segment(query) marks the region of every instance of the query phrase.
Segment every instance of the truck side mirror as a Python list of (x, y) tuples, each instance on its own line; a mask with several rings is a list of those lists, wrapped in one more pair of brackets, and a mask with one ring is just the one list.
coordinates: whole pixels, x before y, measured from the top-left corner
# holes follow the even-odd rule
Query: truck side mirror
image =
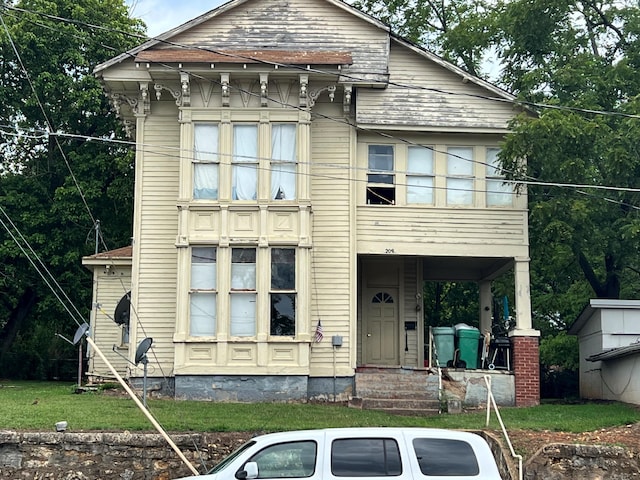
[(256, 462), (247, 462), (245, 465), (243, 470), (237, 472), (235, 476), (238, 480), (249, 480), (258, 478), (258, 466)]

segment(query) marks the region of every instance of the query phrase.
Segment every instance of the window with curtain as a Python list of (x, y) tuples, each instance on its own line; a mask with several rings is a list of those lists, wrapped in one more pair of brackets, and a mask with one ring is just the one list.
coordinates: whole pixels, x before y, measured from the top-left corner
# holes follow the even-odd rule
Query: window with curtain
[(296, 124), (272, 124), (271, 131), (271, 199), (280, 200), (291, 200), (296, 198), (296, 174), (297, 128)]
[(295, 336), (296, 306), (295, 248), (273, 248), (271, 251), (271, 277), (270, 310), (271, 314), (270, 323), (270, 335), (275, 336)]
[(375, 204), (386, 205), (395, 204), (395, 186), (394, 163), (394, 147), (391, 145), (369, 145), (368, 150), (367, 194), (366, 196), (367, 204)]
[(191, 254), (190, 304), (190, 335), (198, 337), (201, 336), (215, 336), (216, 332), (216, 307), (217, 301), (216, 279), (217, 275), (216, 262), (216, 248), (212, 247), (191, 247)]
[(199, 123), (194, 125), (193, 179), (193, 198), (214, 200), (218, 198), (219, 153), (219, 130), (217, 124)]
[(230, 318), (231, 322), (230, 329), (231, 336), (246, 337), (256, 335), (256, 302), (257, 298), (256, 285), (256, 248), (232, 248), (230, 304), (231, 311)]
[(449, 147), (447, 150), (447, 205), (473, 205), (473, 190), (474, 186), (473, 167), (473, 147)]
[(414, 146), (408, 146), (407, 169), (406, 179), (407, 187), (407, 203), (412, 204), (433, 204), (434, 200), (434, 174), (433, 151), (430, 147)]
[(233, 126), (232, 191), (232, 200), (257, 200), (257, 180), (258, 164), (259, 160), (258, 155), (258, 129), (257, 125), (247, 124), (237, 124)]
[(500, 150), (499, 148), (486, 148), (486, 168), (487, 206), (509, 206), (513, 204), (513, 195), (514, 193), (512, 184), (508, 183), (504, 183), (504, 175), (498, 157)]

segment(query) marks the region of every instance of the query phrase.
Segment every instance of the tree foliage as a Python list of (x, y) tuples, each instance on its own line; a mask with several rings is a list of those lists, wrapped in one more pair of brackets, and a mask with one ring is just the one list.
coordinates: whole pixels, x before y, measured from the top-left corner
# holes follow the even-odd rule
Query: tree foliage
[[(497, 83), (531, 105), (529, 111), (515, 120), (503, 146), (501, 158), (507, 177), (519, 181), (529, 192), (532, 296), (534, 326), (547, 335), (563, 329), (574, 320), (590, 298), (636, 298), (640, 283), (639, 221), (640, 151), (637, 146), (640, 132), (640, 75), (640, 7), (630, 0), (607, 2), (596, 0), (517, 0), (490, 2), (464, 0), (412, 2), (408, 0), (362, 0), (357, 5), (388, 23), (397, 31), (474, 73), (483, 72), (479, 62), (491, 55), (500, 68)], [(553, 108), (539, 108), (540, 103)], [(612, 187), (595, 189), (586, 186)]]
[[(538, 116), (521, 116), (513, 122), (513, 134), (507, 137), (502, 154), (503, 164), (510, 178), (535, 182), (529, 187), (533, 290), (534, 309), (542, 322), (553, 315), (561, 328), (574, 319), (590, 297), (607, 298), (636, 298), (640, 280), (638, 276), (640, 256), (638, 245), (640, 202), (637, 190), (640, 171), (640, 153), (637, 148), (640, 119), (632, 116), (639, 113), (637, 96), (640, 91), (640, 80), (636, 74), (638, 66), (640, 11), (636, 5), (623, 2), (610, 3), (536, 0), (510, 2), (504, 9), (505, 34), (501, 51), (505, 59), (504, 81), (524, 99), (564, 107), (559, 109), (541, 109)], [(528, 34), (521, 29), (532, 19), (541, 22)]]
[(91, 274), (81, 266), (81, 257), (95, 252), (94, 230), (99, 219), (107, 242), (101, 244), (100, 250), (127, 245), (130, 237), (133, 187), (133, 156), (130, 149), (100, 139), (125, 138), (98, 81), (91, 75), (95, 65), (136, 44), (136, 39), (128, 34), (142, 34), (143, 27), (138, 20), (131, 19), (122, 0), (24, 0), (0, 5), (0, 43), (0, 125), (0, 207), (0, 265), (0, 367), (6, 375), (29, 377), (50, 377), (60, 375), (60, 365), (50, 360), (76, 356), (73, 349), (56, 335), (72, 336), (76, 326), (68, 311), (74, 312), (74, 319), (86, 317), (91, 304)]
[(497, 29), (492, 2), (483, 0), (434, 1), (430, 0), (356, 0), (353, 5), (372, 15), (393, 27), (394, 31), (413, 42), (420, 44), (473, 74), (479, 74), (496, 40)]

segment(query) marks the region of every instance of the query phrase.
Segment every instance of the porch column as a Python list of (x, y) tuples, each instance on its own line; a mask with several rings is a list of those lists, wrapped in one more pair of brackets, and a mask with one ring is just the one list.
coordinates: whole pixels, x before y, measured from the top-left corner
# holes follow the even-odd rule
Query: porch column
[(513, 364), (515, 380), (515, 388), (516, 406), (522, 407), (539, 405), (540, 397), (539, 331), (532, 329), (530, 293), (529, 258), (515, 258), (514, 274), (515, 278), (516, 320), (516, 327), (508, 333), (511, 338), (513, 353)]
[(491, 332), (492, 322), (492, 303), (491, 281), (481, 281), (479, 284), (479, 306), (480, 310), (479, 315), (479, 328), (482, 335), (487, 332)]

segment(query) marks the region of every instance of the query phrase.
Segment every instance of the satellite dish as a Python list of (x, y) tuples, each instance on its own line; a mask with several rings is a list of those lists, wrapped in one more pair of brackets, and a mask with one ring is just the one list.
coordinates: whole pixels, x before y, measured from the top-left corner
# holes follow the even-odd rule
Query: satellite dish
[(149, 337), (147, 337), (140, 342), (136, 351), (134, 362), (136, 365), (146, 360), (146, 354), (149, 349), (152, 345), (153, 339)]
[(86, 333), (89, 328), (89, 326), (86, 322), (79, 326), (75, 333), (73, 341), (73, 344), (76, 345)]
[(118, 325), (124, 325), (128, 326), (130, 317), (130, 302), (131, 292), (129, 291), (120, 299), (116, 307), (114, 312), (114, 316), (113, 321)]

